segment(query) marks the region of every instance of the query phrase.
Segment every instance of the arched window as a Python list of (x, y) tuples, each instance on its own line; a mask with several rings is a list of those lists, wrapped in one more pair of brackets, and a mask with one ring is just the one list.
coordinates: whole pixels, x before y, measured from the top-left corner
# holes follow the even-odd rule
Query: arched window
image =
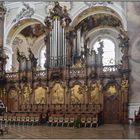
[(46, 61), (45, 55), (46, 47), (43, 47), (40, 52), (40, 63), (41, 69), (44, 69), (45, 59)]
[[(100, 40), (103, 41), (103, 45), (104, 45), (103, 50), (104, 54), (103, 52), (103, 56), (102, 63), (103, 61), (103, 66), (110, 65), (115, 65), (115, 45), (113, 41), (107, 38), (104, 38)], [(100, 46), (99, 42), (97, 40), (96, 42), (93, 46), (95, 51), (98, 53), (98, 49)]]

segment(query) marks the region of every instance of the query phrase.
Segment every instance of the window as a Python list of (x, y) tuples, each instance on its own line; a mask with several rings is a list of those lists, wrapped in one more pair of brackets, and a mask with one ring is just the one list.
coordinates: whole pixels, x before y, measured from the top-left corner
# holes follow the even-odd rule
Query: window
[[(104, 54), (103, 52), (103, 58), (102, 63), (103, 61), (103, 66), (108, 65), (115, 65), (115, 45), (113, 41), (107, 38), (102, 39), (100, 40), (103, 41), (103, 47), (104, 45), (103, 50)], [(97, 52), (95, 53), (98, 53), (98, 49), (100, 46), (99, 41), (96, 41), (96, 42), (93, 47), (95, 48), (93, 49)]]
[(46, 61), (45, 55), (46, 51), (46, 47), (43, 47), (40, 52), (40, 65), (42, 69), (44, 69), (45, 59)]

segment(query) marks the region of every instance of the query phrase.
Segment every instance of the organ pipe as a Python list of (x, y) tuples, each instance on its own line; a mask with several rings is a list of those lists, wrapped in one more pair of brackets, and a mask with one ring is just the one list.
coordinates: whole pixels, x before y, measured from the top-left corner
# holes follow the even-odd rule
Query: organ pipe
[(50, 36), (50, 59), (49, 57), (50, 65), (51, 67), (58, 66), (63, 66), (67, 63), (65, 63), (66, 51), (66, 40), (65, 33), (67, 28), (68, 30), (69, 24), (71, 21), (71, 20), (68, 15), (67, 10), (66, 8), (63, 9), (59, 4), (58, 2), (55, 2), (55, 5), (53, 9), (51, 10), (50, 11), (50, 16), (46, 18), (45, 24), (48, 26), (48, 23), (49, 21), (52, 25), (52, 30), (50, 30), (52, 36)]

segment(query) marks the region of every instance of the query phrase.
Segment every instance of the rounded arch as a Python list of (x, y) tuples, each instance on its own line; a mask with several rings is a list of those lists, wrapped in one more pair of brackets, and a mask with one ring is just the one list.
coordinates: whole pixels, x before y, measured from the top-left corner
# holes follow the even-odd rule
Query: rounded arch
[[(112, 4), (113, 5), (99, 6), (94, 6), (90, 7), (86, 5), (84, 5), (78, 9), (74, 12), (73, 13), (71, 16), (72, 18), (72, 22), (71, 24), (73, 28), (75, 25), (78, 25), (78, 23), (87, 17), (94, 14), (101, 13), (106, 13), (116, 16), (119, 20), (120, 18), (120, 20), (122, 24), (124, 29), (127, 31), (127, 20), (122, 8), (121, 9), (118, 5)], [(110, 9), (112, 12), (108, 13), (110, 12), (107, 12), (99, 10), (93, 12), (92, 10), (96, 8), (99, 8), (97, 7), (102, 7)]]
[(26, 48), (30, 47), (30, 39), (33, 42), (31, 42), (33, 46), (32, 49), (33, 47), (33, 54), (34, 52), (36, 57), (38, 54), (38, 48), (40, 47), (34, 47), (36, 43), (37, 42), (44, 37), (43, 34), (40, 36), (34, 41), (34, 37), (32, 40), (29, 38), (29, 39), (20, 32), (25, 29), (29, 27), (27, 26), (38, 25), (36, 24), (41, 25), (41, 28), (44, 29), (44, 25), (38, 20), (33, 18), (25, 18), (27, 19), (23, 19), (18, 22), (12, 26), (8, 34), (7, 33), (7, 38), (8, 44), (5, 46), (9, 46), (7, 47), (12, 50), (13, 54), (10, 55), (11, 60), (9, 65), (12, 65), (10, 66), (9, 67), (9, 72), (12, 68), (12, 67), (17, 70), (17, 66), (15, 65), (18, 65), (17, 61), (15, 61), (16, 59), (16, 55), (13, 53), (16, 52), (14, 46), (13, 48), (14, 44), (12, 44), (17, 41), (19, 42), (18, 38), (17, 39), (16, 41), (15, 40), (17, 36), (18, 37), (19, 36), (20, 37), (22, 42), (17, 46), (21, 46), (22, 49), (24, 49), (24, 53), (27, 54), (28, 54), (28, 49)]
[(104, 35), (105, 34), (109, 34), (107, 35), (112, 34), (114, 35), (112, 36), (117, 38), (119, 33), (118, 29), (112, 27), (106, 26), (102, 27), (98, 27), (94, 28), (88, 32), (87, 36), (86, 34), (86, 39), (92, 36), (93, 34), (95, 39), (97, 35), (97, 34), (102, 33)]
[(110, 27), (102, 27), (98, 28), (100, 27), (92, 29), (88, 34), (87, 33), (86, 39), (90, 38), (89, 48), (90, 47), (92, 49), (95, 43), (100, 39), (108, 39), (110, 40), (114, 43), (115, 47), (115, 64), (121, 63), (120, 62), (122, 58), (122, 54), (121, 49), (117, 46), (119, 46), (119, 40), (117, 40), (119, 32), (118, 30)]
[(83, 86), (83, 84), (79, 81), (77, 80), (75, 81), (70, 84), (70, 88), (74, 87), (74, 85), (78, 85)]
[(13, 41), (17, 35), (18, 34), (25, 28), (28, 26), (35, 24), (38, 24), (39, 23), (44, 25), (45, 24), (41, 21), (35, 18), (26, 18), (22, 19), (19, 21), (15, 23), (9, 27), (7, 28), (6, 39), (5, 37), (5, 42), (11, 45)]
[(50, 86), (49, 84), (50, 90), (56, 83), (60, 83), (63, 88), (67, 88), (66, 87), (65, 83), (61, 80), (52, 80), (54, 81), (50, 82)]
[(48, 86), (46, 86), (46, 84), (40, 81), (37, 82), (35, 82), (33, 90), (32, 94), (33, 93), (35, 92), (33, 91), (39, 87), (42, 87), (46, 89), (48, 93)]

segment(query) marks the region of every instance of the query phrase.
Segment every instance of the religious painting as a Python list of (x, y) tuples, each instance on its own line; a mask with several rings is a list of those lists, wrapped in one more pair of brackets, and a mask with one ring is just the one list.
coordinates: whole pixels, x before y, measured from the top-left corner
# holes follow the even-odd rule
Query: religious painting
[(24, 86), (23, 89), (23, 104), (29, 104), (29, 100), (30, 92), (30, 87), (28, 86)]
[(63, 88), (62, 84), (58, 83), (55, 83), (51, 90), (52, 102), (52, 104), (64, 104), (64, 86)]
[(45, 95), (46, 91), (45, 88), (41, 87), (37, 87), (37, 89), (35, 89), (35, 104), (45, 104)]
[(18, 109), (18, 92), (15, 88), (11, 88), (8, 95), (9, 99), (8, 97), (8, 111), (17, 111)]
[(81, 86), (76, 84), (76, 85), (73, 86), (70, 91), (71, 93), (71, 104), (82, 104), (84, 102), (84, 98), (82, 90), (83, 92), (83, 90)]
[(14, 100), (18, 98), (18, 94), (16, 89), (11, 89), (9, 93), (9, 97), (10, 99), (14, 99)]
[(106, 92), (106, 96), (110, 98), (113, 98), (117, 96), (118, 95), (118, 91), (116, 85), (114, 84), (109, 84), (107, 87)]
[(97, 82), (93, 83), (92, 83), (89, 89), (90, 95), (90, 102), (94, 104), (99, 104), (100, 102), (100, 88)]

